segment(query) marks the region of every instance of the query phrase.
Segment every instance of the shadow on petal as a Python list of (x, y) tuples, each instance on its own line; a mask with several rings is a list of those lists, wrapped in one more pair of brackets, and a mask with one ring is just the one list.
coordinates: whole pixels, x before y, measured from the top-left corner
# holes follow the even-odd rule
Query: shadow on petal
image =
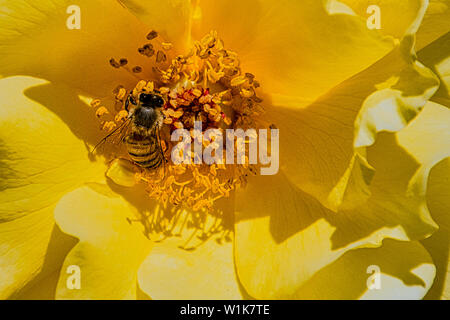
[(74, 88), (78, 88), (87, 94), (99, 97), (103, 97), (110, 93), (117, 85), (133, 84), (137, 82), (135, 75), (123, 69), (113, 69), (109, 63), (110, 58), (120, 59), (124, 57), (128, 59), (131, 67), (138, 65), (144, 66), (142, 76), (150, 78), (153, 74), (151, 61), (138, 54), (138, 48), (147, 41), (146, 36), (148, 28), (116, 1), (107, 2), (95, 0), (81, 0), (76, 3), (81, 8), (81, 24), (80, 29), (71, 30), (67, 28), (66, 22), (69, 17), (65, 10), (74, 3), (69, 0), (43, 1), (36, 3), (26, 0), (19, 0), (5, 3), (0, 14), (0, 41), (2, 49), (0, 55), (0, 73), (3, 77), (18, 75), (24, 75), (42, 78), (55, 83), (64, 83)]
[[(359, 205), (367, 200), (370, 194), (366, 191), (371, 182), (371, 171), (378, 169), (365, 161), (364, 148), (375, 143), (377, 133), (383, 131), (395, 132), (405, 127), (421, 110), (430, 96), (437, 90), (438, 80), (432, 72), (410, 57), (413, 43), (411, 38), (407, 37), (398, 48), (381, 60), (359, 74), (343, 82), (315, 101), (303, 107), (295, 99), (279, 105), (272, 105), (271, 95), (265, 104), (271, 105), (264, 117), (274, 123), (280, 130), (280, 163), (287, 176), (295, 185), (318, 199), (324, 205), (334, 211), (350, 206)], [(353, 196), (345, 198), (352, 184), (360, 186), (352, 190)], [(362, 161), (353, 161), (357, 151)]]
[(69, 87), (63, 84), (49, 83), (32, 87), (25, 90), (24, 94), (29, 98), (44, 106), (57, 115), (68, 127), (76, 137), (91, 145), (95, 145), (106, 134), (100, 130), (100, 123), (95, 116), (95, 110), (80, 99), (81, 91)]
[(418, 52), (419, 59), (435, 73), (441, 77), (441, 84), (438, 90), (431, 100), (450, 107), (450, 82), (448, 79), (450, 72), (449, 66), (450, 62), (450, 33), (449, 32)]
[(65, 270), (61, 270), (65, 257), (76, 244), (79, 240), (74, 237), (70, 236), (62, 232), (59, 227), (55, 224), (53, 228), (41, 269), (34, 279), (27, 283), (22, 289), (11, 296), (10, 299), (25, 300), (33, 300), (38, 299), (51, 300), (55, 298), (55, 293), (60, 272), (64, 274)]
[[(394, 133), (380, 133), (376, 144), (368, 148), (367, 157), (376, 169), (374, 177), (370, 187), (371, 196), (365, 204), (354, 209), (339, 211), (336, 215), (344, 218), (336, 220), (336, 231), (333, 235), (333, 248), (345, 247), (350, 243), (369, 236), (382, 229), (391, 237), (404, 240), (418, 240), (427, 237), (435, 230), (436, 226), (426, 207), (425, 198), (423, 194), (410, 193), (411, 181), (416, 173), (421, 168), (419, 163), (403, 148), (399, 145)], [(352, 232), (349, 232), (348, 227), (353, 224)], [(419, 191), (425, 186), (418, 186)], [(420, 180), (415, 183), (420, 184)]]
[(449, 218), (450, 206), (450, 158), (447, 158), (439, 163), (431, 170), (428, 182), (427, 201), (432, 215), (439, 226), (439, 230), (428, 239), (423, 240), (422, 243), (429, 252), (437, 268), (437, 276), (432, 288), (425, 299), (450, 299), (449, 259), (450, 249), (450, 222)]
[(335, 261), (347, 252), (360, 248), (372, 248), (381, 246), (384, 239), (391, 238), (404, 241), (422, 239), (430, 235), (437, 228), (427, 212), (424, 195), (408, 194), (411, 179), (418, 167), (418, 163), (397, 144), (394, 134), (382, 133), (374, 146), (369, 148), (368, 157), (379, 169), (375, 174), (371, 187), (371, 195), (367, 202), (350, 210), (335, 213), (321, 205), (319, 201), (295, 187), (283, 173), (273, 176), (263, 176), (250, 180), (246, 188), (237, 192), (235, 257), (240, 280), (250, 295), (259, 298), (279, 298), (291, 296), (300, 286), (317, 272)]
[[(425, 249), (418, 242), (400, 242), (389, 240), (385, 240), (382, 247), (374, 249), (359, 249), (348, 252), (336, 261), (318, 272), (298, 290), (294, 299), (400, 299), (404, 300), (411, 299), (421, 299), (430, 287), (434, 278), (435, 270), (430, 258)], [(378, 285), (369, 289), (368, 283)], [(370, 283), (373, 278), (376, 282)]]

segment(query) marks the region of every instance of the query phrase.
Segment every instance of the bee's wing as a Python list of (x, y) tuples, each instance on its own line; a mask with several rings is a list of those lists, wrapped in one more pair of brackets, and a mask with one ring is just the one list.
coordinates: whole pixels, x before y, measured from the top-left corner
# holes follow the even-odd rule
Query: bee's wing
[(102, 139), (93, 149), (90, 153), (94, 153), (99, 147), (103, 146), (106, 142), (110, 142), (112, 144), (117, 144), (115, 145), (122, 143), (123, 139), (129, 132), (131, 125), (131, 118), (130, 118), (125, 121), (119, 126)]

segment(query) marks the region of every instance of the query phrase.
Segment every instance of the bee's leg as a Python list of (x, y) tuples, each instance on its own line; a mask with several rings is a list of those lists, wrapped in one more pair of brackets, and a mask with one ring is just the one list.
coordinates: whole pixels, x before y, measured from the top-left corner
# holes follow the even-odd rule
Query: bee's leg
[(132, 91), (131, 90), (127, 97), (125, 104), (125, 106), (124, 106), (126, 111), (129, 112), (129, 105), (130, 103), (134, 105), (136, 105), (136, 101), (134, 99), (132, 95)]
[(161, 154), (163, 165), (163, 179), (165, 178), (166, 168), (166, 161), (167, 161), (165, 157), (164, 151), (162, 147), (161, 140), (160, 128), (157, 126), (156, 128), (157, 132), (157, 136), (159, 147), (160, 152)]

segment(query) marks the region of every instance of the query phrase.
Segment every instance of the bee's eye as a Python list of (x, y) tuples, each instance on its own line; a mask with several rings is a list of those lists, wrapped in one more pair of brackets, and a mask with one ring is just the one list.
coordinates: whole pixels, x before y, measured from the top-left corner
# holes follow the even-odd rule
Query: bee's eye
[(146, 107), (148, 107), (155, 108), (160, 107), (164, 104), (164, 100), (158, 95), (152, 94), (141, 93), (139, 97), (139, 99), (142, 105)]
[(156, 106), (162, 106), (164, 103), (164, 101), (160, 96), (154, 95), (153, 100), (153, 104)]
[(141, 93), (139, 97), (140, 102), (145, 104), (149, 104), (151, 102), (152, 98), (150, 94)]

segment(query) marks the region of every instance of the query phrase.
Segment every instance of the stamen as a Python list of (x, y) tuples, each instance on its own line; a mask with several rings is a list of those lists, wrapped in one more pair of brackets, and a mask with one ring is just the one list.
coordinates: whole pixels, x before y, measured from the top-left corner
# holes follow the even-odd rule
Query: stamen
[[(226, 137), (225, 128), (257, 129), (270, 127), (258, 119), (265, 112), (257, 93), (260, 86), (254, 74), (242, 71), (237, 53), (225, 48), (223, 41), (218, 38), (217, 32), (212, 32), (196, 43), (187, 55), (178, 55), (163, 66), (168, 59), (165, 51), (172, 50), (173, 44), (159, 40), (154, 43), (147, 43), (138, 49), (139, 53), (150, 58), (154, 56), (160, 67), (152, 67), (159, 78), (156, 82), (141, 80), (132, 88), (119, 86), (112, 92), (120, 110), (110, 115), (112, 108), (103, 107), (99, 99), (92, 100), (91, 106), (96, 109), (96, 114), (102, 121), (102, 129), (109, 132), (121, 125), (128, 119), (129, 114), (123, 107), (130, 92), (136, 100), (140, 93), (157, 91), (163, 98), (165, 103), (161, 110), (164, 116), (162, 131), (167, 133), (161, 136), (161, 144), (165, 157), (169, 159), (175, 144), (168, 138), (174, 130), (182, 128), (190, 130), (192, 146), (196, 140), (205, 145), (219, 146), (217, 141), (202, 140), (202, 133), (208, 129), (217, 129)], [(196, 248), (189, 243), (195, 238), (202, 240), (209, 239), (213, 234), (220, 235), (218, 242), (228, 241), (230, 231), (224, 227), (222, 212), (216, 208), (215, 203), (229, 196), (235, 190), (246, 185), (248, 176), (257, 174), (258, 165), (249, 164), (249, 158), (244, 155), (241, 162), (237, 162), (239, 151), (249, 142), (235, 139), (234, 144), (235, 164), (212, 164), (198, 163), (199, 157), (191, 150), (179, 151), (187, 154), (191, 159), (193, 164), (176, 165), (170, 161), (156, 170), (138, 169), (136, 175), (136, 181), (146, 187), (149, 197), (159, 201), (159, 210), (143, 215), (138, 219), (144, 226), (149, 237), (159, 233), (160, 240), (168, 236), (182, 234), (185, 228), (194, 228), (194, 231), (183, 246), (186, 249)], [(117, 61), (113, 57), (110, 61), (111, 67), (128, 69), (129, 61), (125, 57)], [(155, 40), (158, 36), (157, 31), (151, 31), (147, 36), (147, 40)], [(195, 132), (195, 121), (202, 121), (202, 132)], [(134, 66), (130, 71), (135, 74), (143, 71), (143, 66)], [(206, 217), (214, 217), (213, 222), (209, 223)], [(121, 154), (122, 158), (129, 158), (127, 154)], [(221, 158), (226, 159), (225, 149)], [(103, 119), (111, 116), (111, 120)]]

